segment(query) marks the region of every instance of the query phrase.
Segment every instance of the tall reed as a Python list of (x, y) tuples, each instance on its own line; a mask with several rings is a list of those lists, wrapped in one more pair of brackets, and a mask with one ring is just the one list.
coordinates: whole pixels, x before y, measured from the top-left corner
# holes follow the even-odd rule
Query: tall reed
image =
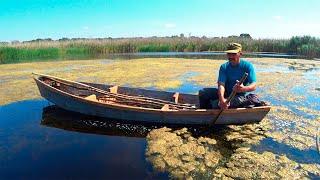
[(222, 38), (190, 37), (181, 37), (175, 36), (173, 37), (161, 37), (139, 38), (118, 38), (114, 39), (110, 38), (84, 39), (66, 39), (66, 38), (54, 41), (49, 39), (43, 40), (37, 40), (30, 42), (8, 43), (0, 43), (0, 63), (15, 63), (28, 61), (70, 59), (98, 57), (108, 54), (117, 53), (151, 52), (191, 52), (214, 51), (224, 51), (230, 42), (237, 42), (242, 44), (245, 52), (263, 52), (288, 53), (302, 55), (309, 58), (320, 57), (320, 39), (308, 36), (297, 37), (293, 37), (290, 39), (256, 39), (237, 37)]

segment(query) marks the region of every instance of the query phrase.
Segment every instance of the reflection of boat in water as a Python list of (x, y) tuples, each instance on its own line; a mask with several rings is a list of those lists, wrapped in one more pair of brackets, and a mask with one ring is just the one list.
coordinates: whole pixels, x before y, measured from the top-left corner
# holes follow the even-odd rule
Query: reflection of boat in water
[[(129, 122), (144, 122), (160, 124), (200, 125), (209, 125), (218, 115), (221, 110), (215, 109), (201, 109), (197, 108), (199, 103), (197, 95), (151, 90), (136, 88), (123, 87), (99, 84), (80, 83), (46, 75), (39, 75), (35, 80), (40, 92), (43, 97), (60, 107), (64, 109), (90, 115), (109, 118), (126, 120)], [(215, 124), (241, 124), (258, 122), (262, 120), (270, 110), (270, 106), (263, 106), (259, 107), (230, 109), (224, 110), (217, 120)]]
[(87, 133), (108, 135), (115, 136), (140, 137), (145, 137), (150, 130), (155, 127), (145, 125), (137, 124), (130, 124), (122, 123), (116, 120), (108, 119), (92, 116), (85, 115), (78, 113), (62, 109), (55, 105), (51, 105), (53, 106), (48, 106), (43, 109), (41, 125), (72, 131)]
[[(85, 133), (106, 135), (115, 136), (138, 137), (146, 137), (149, 132), (155, 128), (168, 127), (174, 130), (185, 128), (195, 136), (199, 136), (198, 132), (202, 132), (208, 128), (201, 126), (183, 126), (177, 125), (163, 124), (156, 126), (150, 123), (129, 123), (126, 121), (121, 121), (113, 119), (108, 119), (101, 117), (86, 115), (71, 111), (65, 110), (55, 105), (51, 105), (44, 108), (43, 107), (41, 125), (72, 131), (80, 132)], [(225, 126), (216, 126), (216, 130), (220, 130)]]

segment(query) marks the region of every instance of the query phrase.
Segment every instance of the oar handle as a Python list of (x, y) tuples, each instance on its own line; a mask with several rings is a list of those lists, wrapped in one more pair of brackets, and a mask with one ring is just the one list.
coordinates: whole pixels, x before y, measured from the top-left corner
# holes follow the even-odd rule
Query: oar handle
[[(227, 99), (226, 102), (227, 104), (233, 99), (236, 94), (236, 92), (234, 89), (231, 94)], [(239, 82), (240, 85), (243, 84), (246, 79), (248, 75), (248, 74), (246, 71), (245, 73), (242, 77)]]
[[(217, 121), (224, 110), (222, 109), (221, 109), (215, 119), (210, 123), (209, 128), (211, 128), (214, 124), (215, 126), (216, 121)], [(234, 89), (231, 94), (227, 99), (226, 102), (227, 104), (233, 99), (236, 94), (236, 92)], [(239, 84), (242, 84), (246, 79), (248, 75), (248, 73), (245, 73), (242, 77), (239, 82)]]

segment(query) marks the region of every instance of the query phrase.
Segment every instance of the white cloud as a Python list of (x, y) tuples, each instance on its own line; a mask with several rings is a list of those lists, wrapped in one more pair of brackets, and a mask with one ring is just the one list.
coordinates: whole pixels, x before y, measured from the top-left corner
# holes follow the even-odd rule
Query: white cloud
[(90, 28), (87, 26), (83, 26), (82, 29), (87, 30)]
[(166, 29), (167, 27), (168, 29), (171, 28), (175, 28), (176, 26), (176, 24), (172, 23), (167, 23), (164, 25)]

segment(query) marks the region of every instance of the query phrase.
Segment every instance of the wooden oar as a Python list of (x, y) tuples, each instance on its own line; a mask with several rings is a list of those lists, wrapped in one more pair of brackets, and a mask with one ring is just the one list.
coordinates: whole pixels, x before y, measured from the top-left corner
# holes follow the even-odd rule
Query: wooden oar
[[(117, 94), (102, 90), (102, 89), (97, 88), (90, 86), (89, 85), (74, 81), (72, 81), (60, 78), (53, 76), (42, 74), (36, 73), (32, 73), (32, 74), (45, 77), (51, 78), (56, 80), (60, 80), (60, 81), (60, 83), (66, 84), (69, 85), (66, 83), (67, 82), (79, 85), (87, 88), (87, 90), (91, 90), (102, 94), (109, 95), (114, 97), (127, 99), (134, 100), (142, 101), (147, 103), (151, 103), (164, 106), (162, 105), (168, 104), (172, 107), (180, 108), (185, 109), (196, 109), (191, 104), (187, 104), (175, 103), (168, 101), (152, 98), (144, 97), (132, 96), (121, 94)], [(65, 82), (61, 82), (62, 81), (64, 81)]]
[[(220, 111), (214, 120), (210, 123), (209, 127), (213, 127), (211, 126), (215, 125), (216, 121), (220, 118), (220, 116), (224, 110), (225, 109), (221, 109)], [(234, 89), (227, 99), (226, 102), (228, 104), (232, 101), (236, 94), (236, 92)], [(245, 73), (241, 79), (240, 79), (239, 83), (240, 85), (243, 84), (243, 83), (246, 79), (248, 75), (248, 73)]]
[[(102, 97), (104, 96), (100, 97), (99, 96), (99, 100), (116, 103), (130, 105), (141, 107), (148, 107), (156, 109), (160, 109), (163, 108), (164, 105), (162, 104), (156, 104), (152, 102), (148, 102), (132, 100), (123, 98), (115, 98), (110, 96), (106, 97)], [(170, 105), (168, 105), (171, 109), (176, 110), (182, 110), (177, 107)]]

